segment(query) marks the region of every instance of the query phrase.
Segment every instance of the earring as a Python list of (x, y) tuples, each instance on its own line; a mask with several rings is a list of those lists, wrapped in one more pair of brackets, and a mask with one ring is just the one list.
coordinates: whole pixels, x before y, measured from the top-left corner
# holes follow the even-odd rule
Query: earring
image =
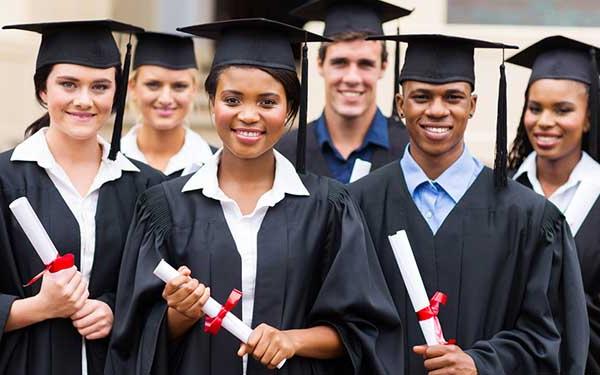
[(469, 118), (472, 118), (473, 117), (473, 113), (470, 113), (469, 116)]
[(404, 113), (400, 113), (400, 117), (403, 118), (404, 118)]

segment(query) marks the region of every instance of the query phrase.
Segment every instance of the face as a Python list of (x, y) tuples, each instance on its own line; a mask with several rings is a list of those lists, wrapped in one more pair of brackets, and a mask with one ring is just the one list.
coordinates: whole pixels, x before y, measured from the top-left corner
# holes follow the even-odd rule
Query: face
[(352, 119), (358, 118), (376, 107), (376, 91), (377, 81), (383, 76), (386, 64), (381, 62), (382, 43), (378, 41), (355, 40), (335, 42), (328, 46), (324, 60), (319, 60), (319, 71), (325, 82), (326, 105), (335, 113), (343, 118)]
[(226, 149), (239, 158), (246, 159), (256, 158), (269, 151), (282, 136), (285, 130), (285, 125), (288, 108), (285, 90), (282, 84), (266, 72), (256, 68), (228, 67), (219, 76), (215, 95), (212, 104), (216, 129)]
[(195, 69), (174, 70), (152, 65), (144, 65), (137, 68), (135, 80), (129, 82), (130, 94), (141, 114), (144, 125), (149, 126), (157, 130), (169, 130), (182, 125), (192, 106), (197, 90), (197, 85), (194, 78)]
[(111, 114), (114, 96), (116, 91), (115, 68), (100, 69), (71, 64), (57, 64), (52, 69), (47, 79), (46, 90), (40, 93), (40, 97), (47, 106), (50, 119), (50, 126), (71, 138), (79, 140), (86, 140), (96, 136), (98, 132)]
[(587, 89), (584, 84), (576, 81), (569, 80), (541, 79), (530, 85), (527, 103), (523, 120), (527, 135), (531, 144), (539, 157), (557, 160), (572, 155), (579, 155), (581, 151), (581, 145), (583, 134), (589, 130), (589, 123), (587, 114), (588, 98)]
[(405, 81), (402, 86), (404, 92), (396, 98), (399, 112), (405, 116), (406, 124), (411, 141), (411, 151), (427, 158), (442, 158), (446, 156), (453, 157), (459, 156), (462, 151), (462, 144), (468, 120), (475, 112), (477, 97), (471, 93), (470, 84), (465, 82), (455, 82), (437, 85), (413, 81)]

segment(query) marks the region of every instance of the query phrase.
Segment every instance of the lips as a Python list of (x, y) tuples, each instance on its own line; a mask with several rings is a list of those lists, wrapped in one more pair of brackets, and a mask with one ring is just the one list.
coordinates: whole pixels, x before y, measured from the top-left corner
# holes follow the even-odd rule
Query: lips
[(250, 129), (240, 128), (238, 129), (232, 129), (237, 139), (241, 142), (245, 144), (254, 144), (260, 140), (264, 136), (265, 132), (257, 129)]
[(175, 111), (175, 109), (173, 108), (155, 108), (155, 110), (159, 116), (164, 117), (168, 117), (172, 115)]
[(440, 141), (445, 139), (451, 134), (452, 126), (443, 125), (435, 124), (421, 124), (419, 125), (424, 131), (424, 133), (427, 138), (433, 141)]
[(552, 148), (556, 146), (560, 141), (562, 137), (560, 134), (550, 133), (544, 133), (538, 132), (534, 134), (534, 139), (536, 144), (539, 148), (546, 149)]
[(74, 118), (79, 121), (88, 121), (92, 119), (95, 115), (94, 113), (84, 112), (67, 112), (69, 111), (65, 112), (70, 116)]

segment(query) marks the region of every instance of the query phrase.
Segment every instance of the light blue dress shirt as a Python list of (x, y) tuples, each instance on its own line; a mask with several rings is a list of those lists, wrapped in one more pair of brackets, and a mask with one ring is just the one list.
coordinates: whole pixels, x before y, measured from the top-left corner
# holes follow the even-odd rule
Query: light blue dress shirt
[(465, 145), (462, 155), (446, 170), (435, 180), (430, 180), (410, 154), (408, 144), (400, 163), (408, 189), (414, 202), (434, 234), (436, 233), (446, 218), (467, 191), (483, 169), (482, 163), (472, 156)]

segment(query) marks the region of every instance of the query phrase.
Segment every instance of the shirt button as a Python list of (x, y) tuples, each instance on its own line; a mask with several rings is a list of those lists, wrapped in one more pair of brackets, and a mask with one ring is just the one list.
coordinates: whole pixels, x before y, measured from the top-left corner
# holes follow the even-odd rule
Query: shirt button
[(426, 216), (427, 219), (431, 219), (433, 215), (432, 216), (432, 212), (428, 211), (430, 212), (427, 212), (425, 216)]

